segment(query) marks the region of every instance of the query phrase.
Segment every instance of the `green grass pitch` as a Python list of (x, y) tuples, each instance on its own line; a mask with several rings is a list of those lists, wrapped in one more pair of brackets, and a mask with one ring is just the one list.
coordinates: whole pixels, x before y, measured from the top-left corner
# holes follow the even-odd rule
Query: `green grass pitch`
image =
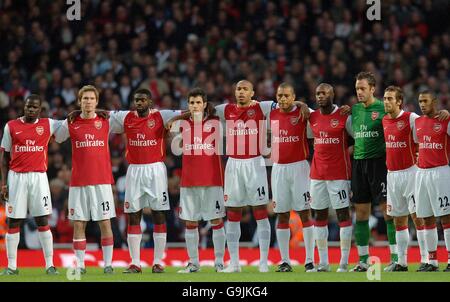
[(441, 272), (420, 273), (414, 272), (419, 264), (409, 264), (409, 272), (393, 272), (389, 273), (381, 272), (380, 281), (368, 281), (366, 273), (336, 273), (337, 265), (332, 265), (332, 272), (326, 273), (305, 273), (303, 266), (293, 266), (294, 272), (288, 273), (275, 273), (275, 266), (270, 267), (270, 273), (259, 273), (257, 267), (248, 266), (242, 268), (242, 272), (228, 274), (220, 273), (216, 273), (212, 267), (202, 267), (200, 272), (188, 274), (177, 274), (178, 267), (167, 267), (165, 273), (161, 274), (151, 274), (151, 268), (144, 268), (142, 274), (122, 274), (124, 268), (116, 268), (113, 275), (104, 275), (102, 268), (87, 267), (87, 275), (82, 275), (80, 280), (69, 280), (66, 274), (67, 270), (62, 268), (59, 269), (61, 275), (55, 276), (50, 276), (46, 275), (43, 268), (19, 268), (19, 276), (0, 276), (0, 282), (108, 282), (214, 282), (412, 282), (450, 282), (450, 273), (442, 271), (444, 264), (440, 264)]

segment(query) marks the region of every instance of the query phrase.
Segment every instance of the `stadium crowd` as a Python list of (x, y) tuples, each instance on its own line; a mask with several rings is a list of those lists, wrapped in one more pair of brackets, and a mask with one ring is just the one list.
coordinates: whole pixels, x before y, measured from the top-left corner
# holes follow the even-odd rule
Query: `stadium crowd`
[[(366, 17), (366, 1), (325, 0), (293, 1), (226, 1), (170, 1), (160, 0), (151, 4), (146, 1), (101, 0), (81, 0), (81, 21), (67, 21), (65, 1), (3, 0), (0, 4), (0, 39), (2, 43), (0, 58), (0, 133), (7, 121), (23, 115), (24, 98), (31, 93), (37, 93), (45, 99), (43, 115), (62, 120), (74, 109), (77, 91), (82, 85), (93, 84), (100, 90), (100, 108), (114, 110), (130, 108), (132, 92), (139, 88), (148, 88), (152, 93), (155, 107), (162, 109), (187, 108), (186, 95), (193, 86), (204, 87), (209, 101), (215, 104), (234, 102), (233, 84), (244, 78), (255, 84), (255, 94), (258, 100), (272, 100), (279, 82), (293, 83), (297, 94), (313, 108), (315, 87), (324, 80), (335, 87), (335, 102), (339, 105), (356, 103), (354, 77), (360, 70), (372, 71), (377, 77), (377, 97), (389, 85), (396, 85), (404, 89), (407, 109), (418, 113), (417, 93), (426, 87), (437, 94), (441, 108), (448, 108), (450, 100), (450, 20), (447, 15), (450, 4), (446, 1), (383, 1), (381, 22), (371, 22)], [(71, 243), (73, 230), (67, 217), (67, 200), (70, 177), (70, 143), (58, 144), (53, 142), (49, 146), (49, 164), (48, 173), (54, 209), (51, 223), (56, 243)], [(115, 186), (117, 216), (113, 224), (115, 247), (126, 245), (126, 222), (123, 213), (124, 181), (127, 165), (124, 155), (125, 145), (122, 136), (111, 135), (111, 154)], [(170, 140), (167, 140), (167, 161), (171, 210), (167, 218), (167, 242), (182, 242), (184, 228), (176, 211), (179, 201), (179, 183), (181, 171), (181, 158), (170, 154)], [(241, 241), (253, 241), (256, 225), (249, 210), (243, 217)], [(386, 239), (383, 218), (381, 211), (372, 221), (374, 239)], [(148, 211), (144, 216), (144, 246), (151, 246), (152, 221)], [(93, 225), (87, 230), (88, 242), (100, 242), (100, 231)], [(22, 234), (31, 234), (38, 228), (30, 218)], [(23, 247), (37, 248), (38, 241), (29, 239)], [(330, 229), (330, 239), (337, 238), (339, 233)], [(204, 224), (203, 235), (209, 231), (209, 226)], [(274, 232), (275, 215), (270, 221)]]

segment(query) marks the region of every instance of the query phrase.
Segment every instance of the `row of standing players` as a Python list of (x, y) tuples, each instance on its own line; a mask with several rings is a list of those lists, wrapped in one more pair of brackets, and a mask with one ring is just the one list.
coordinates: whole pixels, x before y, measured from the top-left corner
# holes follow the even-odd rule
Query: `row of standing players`
[[(127, 143), (126, 157), (130, 165), (126, 177), (125, 211), (128, 215), (128, 242), (132, 262), (124, 273), (140, 273), (140, 223), (143, 207), (151, 207), (155, 224), (154, 233), (155, 250), (152, 273), (164, 272), (162, 259), (166, 242), (165, 211), (169, 210), (163, 141), (167, 127), (181, 134), (183, 155), (180, 197), (180, 218), (186, 222), (186, 244), (190, 263), (179, 273), (199, 272), (198, 241), (198, 220), (210, 220), (212, 225), (216, 272), (239, 272), (239, 242), (242, 207), (250, 205), (256, 218), (260, 252), (260, 272), (267, 272), (270, 237), (270, 225), (267, 218), (268, 188), (265, 164), (261, 155), (260, 134), (269, 128), (271, 144), (273, 206), (278, 218), (276, 233), (282, 260), (276, 271), (292, 272), (289, 256), (289, 211), (296, 210), (302, 219), (306, 253), (305, 269), (309, 272), (330, 270), (327, 252), (327, 218), (330, 205), (336, 210), (340, 226), (341, 256), (338, 272), (347, 272), (353, 226), (350, 217), (350, 193), (356, 210), (355, 236), (360, 261), (352, 271), (367, 271), (369, 231), (368, 220), (372, 201), (385, 208), (392, 263), (385, 269), (391, 271), (407, 271), (406, 255), (409, 237), (407, 223), (408, 214), (412, 214), (417, 228), (422, 257), (420, 271), (437, 270), (437, 236), (435, 217), (441, 217), (447, 249), (450, 240), (449, 191), (444, 182), (450, 179), (447, 142), (450, 131), (447, 111), (441, 111), (437, 120), (436, 99), (430, 91), (419, 96), (422, 117), (401, 110), (402, 94), (398, 87), (387, 87), (383, 103), (374, 98), (375, 82), (373, 74), (362, 72), (356, 78), (356, 90), (359, 102), (350, 110), (333, 105), (333, 87), (327, 83), (320, 84), (315, 91), (319, 110), (310, 113), (306, 105), (295, 101), (295, 94), (291, 85), (283, 83), (277, 89), (277, 102), (253, 102), (253, 85), (245, 79), (237, 83), (235, 93), (237, 103), (220, 105), (213, 109), (207, 104), (205, 92), (194, 88), (188, 95), (189, 112), (151, 110), (151, 93), (145, 89), (134, 92), (135, 111), (110, 112), (109, 122), (100, 111), (97, 116), (98, 92), (93, 86), (83, 86), (78, 95), (81, 113), (63, 121), (39, 118), (41, 103), (39, 96), (33, 95), (26, 99), (23, 118), (8, 122), (2, 142), (2, 197), (7, 201), (8, 231), (6, 238), (8, 267), (2, 274), (17, 274), (17, 252), (20, 224), (29, 210), (39, 226), (39, 236), (45, 257), (47, 273), (54, 274), (52, 237), (46, 218), (51, 212), (51, 201), (46, 174), (47, 144), (53, 134), (59, 143), (70, 137), (72, 144), (72, 175), (69, 193), (69, 218), (74, 221), (74, 247), (78, 271), (85, 273), (84, 258), (86, 243), (84, 231), (87, 220), (99, 221), (106, 273), (112, 273), (113, 242), (110, 220), (115, 214), (111, 186), (113, 182), (108, 145), (109, 132), (126, 133)], [(228, 160), (223, 178), (220, 154), (220, 120), (225, 122), (226, 144)], [(314, 139), (314, 154), (311, 170), (307, 161), (308, 153), (307, 137)], [(348, 134), (355, 138), (353, 166), (349, 161)], [(230, 264), (224, 268), (225, 243), (229, 246)], [(320, 258), (318, 266), (314, 265), (314, 244), (316, 240)], [(226, 233), (223, 221), (226, 207), (228, 220)], [(415, 146), (414, 141), (419, 143), (418, 167)], [(311, 215), (311, 208), (317, 211), (314, 224)]]

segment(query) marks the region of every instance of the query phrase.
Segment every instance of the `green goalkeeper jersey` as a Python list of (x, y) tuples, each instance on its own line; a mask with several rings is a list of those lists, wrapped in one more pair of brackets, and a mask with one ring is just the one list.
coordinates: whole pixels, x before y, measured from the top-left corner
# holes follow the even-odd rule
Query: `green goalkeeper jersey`
[(385, 146), (384, 133), (382, 124), (382, 120), (385, 114), (383, 102), (375, 98), (375, 102), (366, 108), (362, 103), (358, 103), (352, 106), (352, 128), (353, 130), (355, 143), (354, 148), (354, 159), (362, 159), (379, 158), (385, 156), (386, 151)]

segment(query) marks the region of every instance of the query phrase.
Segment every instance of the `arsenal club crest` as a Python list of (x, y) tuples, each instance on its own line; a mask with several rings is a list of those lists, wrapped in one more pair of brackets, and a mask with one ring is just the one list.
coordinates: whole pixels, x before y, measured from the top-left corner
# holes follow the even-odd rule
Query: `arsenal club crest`
[(228, 195), (224, 195), (224, 201), (226, 202), (228, 199)]
[(127, 203), (126, 201), (124, 205), (126, 209), (129, 209), (130, 204), (129, 204), (128, 200)]
[(253, 118), (255, 115), (255, 110), (253, 109), (251, 109), (247, 111), (247, 114), (249, 118)]
[(38, 135), (42, 135), (44, 132), (44, 127), (42, 126), (37, 126), (36, 129), (36, 131)]
[(212, 127), (211, 123), (205, 123), (204, 126), (204, 131), (207, 132), (211, 132)]
[(375, 112), (372, 112), (371, 116), (372, 120), (374, 120), (378, 119), (379, 115), (379, 112), (373, 111)]
[(94, 125), (97, 130), (98, 128), (98, 130), (102, 128), (102, 121), (98, 120), (96, 121), (95, 121)]
[(439, 132), (442, 128), (442, 124), (438, 123), (436, 123), (433, 125), (433, 129), (435, 132)]
[(299, 119), (296, 115), (295, 117), (291, 117), (290, 119), (290, 123), (295, 126), (296, 125), (298, 124)]
[(155, 125), (156, 124), (154, 119), (149, 119), (147, 123), (147, 124), (149, 128), (153, 128)]
[(9, 214), (11, 214), (13, 210), (13, 207), (11, 206), (9, 206), (8, 209)]
[(406, 125), (404, 121), (399, 121), (395, 124), (397, 125), (397, 129), (400, 130), (404, 129)]
[(70, 210), (70, 215), (73, 216), (74, 214), (74, 210), (72, 207)]
[(339, 120), (336, 119), (332, 119), (330, 122), (330, 124), (332, 128), (336, 128), (339, 124)]
[(273, 207), (275, 210), (276, 206), (276, 201), (273, 201)]

